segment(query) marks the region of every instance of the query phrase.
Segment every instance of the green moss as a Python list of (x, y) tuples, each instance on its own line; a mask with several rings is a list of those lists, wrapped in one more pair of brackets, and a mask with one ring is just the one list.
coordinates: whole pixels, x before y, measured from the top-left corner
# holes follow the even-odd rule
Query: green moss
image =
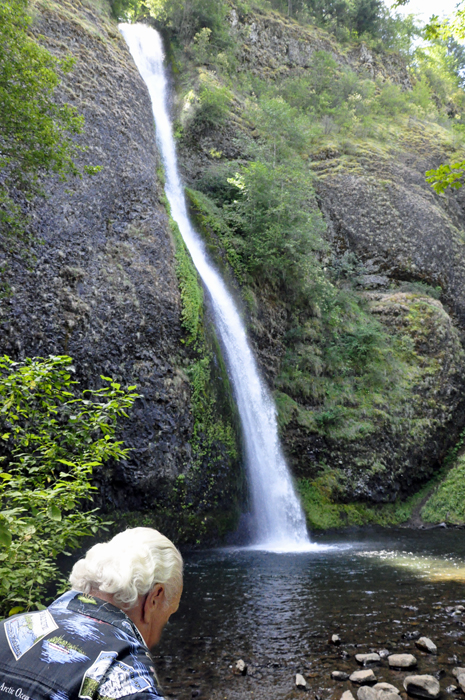
[(421, 516), (426, 522), (433, 523), (437, 523), (444, 522), (455, 525), (465, 525), (465, 455), (461, 455), (455, 464), (450, 470), (421, 511)]
[(332, 528), (342, 528), (351, 526), (376, 525), (387, 527), (397, 526), (408, 522), (414, 511), (433, 487), (430, 482), (414, 495), (405, 500), (392, 503), (375, 505), (360, 502), (344, 503), (338, 502), (338, 497), (343, 496), (345, 474), (339, 471), (326, 469), (316, 480), (300, 479), (297, 485), (309, 527), (313, 530), (320, 530)]

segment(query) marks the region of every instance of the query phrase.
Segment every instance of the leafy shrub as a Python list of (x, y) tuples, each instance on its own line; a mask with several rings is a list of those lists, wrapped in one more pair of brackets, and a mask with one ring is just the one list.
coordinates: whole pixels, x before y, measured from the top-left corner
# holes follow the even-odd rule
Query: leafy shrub
[(9, 614), (33, 607), (41, 609), (46, 586), (58, 578), (57, 556), (77, 546), (83, 536), (98, 532), (100, 521), (95, 510), (82, 511), (83, 502), (92, 500), (92, 470), (110, 460), (123, 459), (128, 452), (115, 437), (118, 418), (126, 415), (137, 396), (133, 386), (124, 391), (118, 383), (102, 376), (104, 388), (80, 391), (72, 377), (74, 371), (71, 358), (64, 356), (29, 359), (16, 363), (5, 355), (0, 361), (0, 463), (2, 467), (0, 474), (0, 614)]

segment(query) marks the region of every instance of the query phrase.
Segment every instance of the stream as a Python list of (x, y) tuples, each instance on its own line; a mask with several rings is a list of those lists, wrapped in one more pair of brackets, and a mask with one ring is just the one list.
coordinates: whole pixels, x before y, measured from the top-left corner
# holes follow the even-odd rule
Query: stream
[[(302, 691), (295, 689), (295, 673), (304, 673), (312, 698), (339, 700), (344, 690), (356, 691), (352, 683), (332, 681), (330, 675), (332, 669), (351, 672), (360, 668), (354, 658), (354, 654), (386, 649), (393, 653), (413, 653), (418, 661), (417, 673), (443, 673), (440, 679), (443, 698), (448, 696), (444, 689), (456, 682), (451, 673), (453, 666), (465, 665), (465, 614), (456, 614), (446, 608), (463, 603), (465, 598), (465, 539), (463, 531), (440, 530), (418, 531), (401, 529), (360, 531), (344, 535), (323, 535), (313, 538), (319, 546), (310, 552), (281, 554), (245, 549), (221, 549), (187, 554), (184, 591), (179, 611), (171, 618), (155, 655), (155, 664), (165, 696), (182, 700), (197, 697), (219, 700), (265, 699), (302, 697)], [(386, 659), (372, 667), (379, 680), (391, 682), (402, 691), (402, 680), (409, 673), (389, 670)], [(416, 649), (414, 637), (429, 636), (438, 646), (438, 656), (431, 656)], [(248, 666), (248, 674), (243, 676), (234, 671), (237, 659), (243, 659)], [(339, 634), (342, 645), (335, 647), (327, 642), (333, 633)]]

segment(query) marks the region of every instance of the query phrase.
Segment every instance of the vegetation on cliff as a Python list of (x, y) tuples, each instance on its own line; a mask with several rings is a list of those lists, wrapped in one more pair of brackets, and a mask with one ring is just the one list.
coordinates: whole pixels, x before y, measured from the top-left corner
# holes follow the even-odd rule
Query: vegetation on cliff
[[(371, 270), (362, 259), (329, 241), (321, 186), (337, 175), (358, 175), (373, 164), (371, 177), (379, 182), (397, 155), (425, 139), (439, 150), (461, 154), (464, 142), (462, 116), (465, 106), (460, 71), (464, 60), (460, 47), (439, 37), (415, 50), (411, 39), (422, 32), (411, 21), (390, 15), (376, 3), (341, 3), (340, 12), (326, 3), (274, 4), (287, 18), (264, 3), (242, 4), (233, 9), (225, 3), (138, 3), (136, 12), (150, 14), (171, 36), (170, 55), (179, 86), (177, 134), (193, 214), (219, 264), (239, 286), (249, 315), (250, 329), (265, 371), (275, 388), (282, 435), (296, 473), (309, 494), (322, 480), (337, 484), (329, 493), (334, 502), (390, 501), (410, 493), (429, 477), (444, 453), (457, 400), (450, 407), (441, 387), (447, 382), (458, 386), (463, 358), (459, 337), (435, 299), (443, 291), (412, 276), (410, 280), (381, 277), (376, 295), (370, 292)], [(404, 520), (409, 509), (404, 506), (380, 518), (385, 522)], [(378, 509), (362, 508), (354, 520), (372, 522)], [(433, 341), (436, 332), (450, 340), (446, 353)], [(333, 36), (311, 26), (311, 21), (332, 32)], [(358, 11), (367, 25), (357, 24)]]
[[(28, 8), (28, 0), (5, 0), (0, 7), (0, 252), (12, 251), (28, 255), (26, 220), (28, 204), (35, 195), (41, 193), (40, 178), (46, 173), (54, 173), (64, 178), (81, 174), (74, 160), (79, 150), (72, 135), (82, 132), (84, 121), (72, 105), (56, 103), (54, 94), (63, 76), (71, 71), (74, 63), (71, 55), (64, 59), (58, 59), (42, 46), (30, 34), (32, 20)], [(87, 166), (86, 170), (90, 174), (98, 171), (98, 167)]]

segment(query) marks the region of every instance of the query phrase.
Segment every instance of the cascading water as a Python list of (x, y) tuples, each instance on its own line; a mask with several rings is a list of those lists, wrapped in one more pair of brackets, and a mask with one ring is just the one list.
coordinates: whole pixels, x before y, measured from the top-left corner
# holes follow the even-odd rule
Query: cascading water
[(143, 24), (121, 24), (120, 28), (142, 77), (147, 85), (152, 102), (157, 139), (164, 163), (166, 178), (165, 191), (175, 220), (199, 274), (211, 298), (216, 328), (225, 352), (227, 364), (239, 411), (244, 437), (246, 462), (252, 501), (252, 513), (255, 525), (255, 548), (284, 551), (307, 550), (316, 546), (310, 544), (302, 509), (294, 491), (289, 472), (279, 443), (275, 406), (259, 374), (255, 360), (248, 343), (244, 326), (232, 298), (219, 274), (208, 260), (202, 241), (191, 225), (187, 212), (184, 194), (177, 167), (175, 147), (167, 105), (166, 81), (163, 63), (164, 56), (161, 38), (155, 30)]

